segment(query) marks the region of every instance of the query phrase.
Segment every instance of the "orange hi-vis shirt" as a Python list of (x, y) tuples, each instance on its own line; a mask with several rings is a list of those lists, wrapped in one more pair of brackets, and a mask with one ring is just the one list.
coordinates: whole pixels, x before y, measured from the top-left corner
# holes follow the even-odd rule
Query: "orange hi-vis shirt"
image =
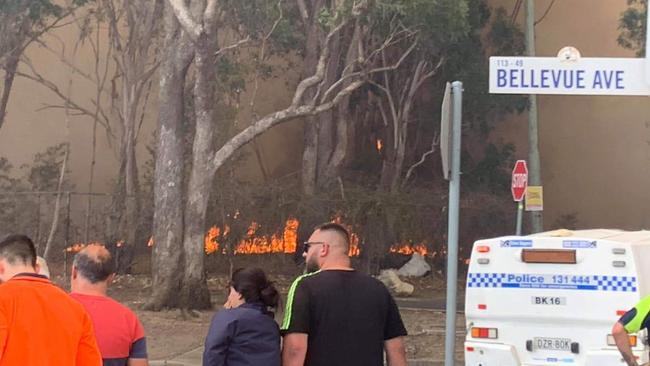
[(102, 361), (95, 337), (91, 319), (81, 305), (62, 290), (50, 282), (46, 277), (31, 273), (23, 273), (15, 276), (7, 282), (0, 285), (0, 366), (102, 366)]

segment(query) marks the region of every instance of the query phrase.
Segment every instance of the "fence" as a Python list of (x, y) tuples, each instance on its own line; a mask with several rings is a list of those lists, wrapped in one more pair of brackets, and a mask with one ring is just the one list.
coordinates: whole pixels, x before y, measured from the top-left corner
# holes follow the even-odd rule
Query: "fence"
[[(60, 192), (54, 191), (30, 191), (26, 192), (0, 192), (0, 234), (21, 233), (28, 235), (33, 239), (39, 255), (43, 255), (48, 238), (52, 235), (52, 259), (59, 260), (63, 257), (64, 250), (77, 243), (101, 242), (105, 243), (115, 233), (109, 232), (110, 220), (116, 213), (113, 207), (114, 195), (103, 193), (91, 193), (67, 191)], [(59, 198), (58, 218), (55, 218), (57, 197)]]

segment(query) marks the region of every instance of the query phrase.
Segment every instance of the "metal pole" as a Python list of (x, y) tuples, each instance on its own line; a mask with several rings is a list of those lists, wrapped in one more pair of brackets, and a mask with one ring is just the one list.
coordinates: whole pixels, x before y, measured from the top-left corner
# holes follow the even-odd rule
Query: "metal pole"
[[(538, 130), (538, 112), (536, 95), (529, 95), (528, 127), (529, 153), (528, 161), (529, 173), (529, 185), (536, 186), (542, 186)], [(526, 52), (527, 56), (535, 56), (534, 4), (534, 0), (527, 0), (526, 5), (526, 19), (525, 38)], [(543, 231), (543, 220), (542, 211), (531, 211), (531, 231), (535, 233)]]
[(447, 275), (446, 314), (445, 357), (445, 366), (454, 366), (455, 345), (456, 331), (456, 305), (457, 283), (458, 249), (459, 217), (460, 179), (461, 137), (462, 105), (462, 82), (456, 81), (452, 83), (452, 129), (451, 168), (449, 192), (448, 216)]
[(650, 85), (650, 59), (649, 55), (650, 43), (650, 11), (648, 11), (649, 5), (646, 9), (647, 16), (646, 21), (646, 34), (645, 53), (644, 58), (645, 56), (645, 77), (646, 83)]
[(517, 213), (516, 230), (516, 234), (517, 236), (521, 236), (522, 232), (522, 223), (523, 209), (523, 205), (521, 201), (515, 203), (517, 203)]

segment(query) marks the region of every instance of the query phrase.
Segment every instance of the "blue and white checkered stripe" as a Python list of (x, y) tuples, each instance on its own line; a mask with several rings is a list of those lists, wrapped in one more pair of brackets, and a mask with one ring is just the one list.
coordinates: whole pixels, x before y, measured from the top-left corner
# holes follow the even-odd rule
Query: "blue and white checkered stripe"
[[(590, 290), (620, 292), (636, 292), (638, 288), (637, 278), (632, 276), (619, 276), (594, 275), (589, 276), (590, 280), (589, 284), (576, 285), (572, 284), (545, 284), (537, 285), (541, 288), (569, 289)], [(507, 283), (507, 273), (469, 273), (467, 280), (467, 287), (474, 288), (495, 288), (499, 287), (522, 288), (527, 288), (526, 286), (518, 284), (514, 286), (502, 286)]]
[(596, 283), (598, 290), (607, 291), (633, 292), (637, 292), (637, 282), (636, 277), (630, 276), (591, 276)]
[(506, 273), (468, 273), (468, 281), (467, 283), (468, 287), (486, 288), (491, 287), (499, 287), (506, 277)]

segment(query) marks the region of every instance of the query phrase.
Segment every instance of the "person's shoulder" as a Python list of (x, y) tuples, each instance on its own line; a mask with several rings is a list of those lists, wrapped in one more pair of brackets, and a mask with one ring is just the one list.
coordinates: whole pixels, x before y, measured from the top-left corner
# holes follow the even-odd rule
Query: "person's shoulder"
[(317, 281), (324, 276), (325, 271), (320, 270), (315, 272), (307, 273), (297, 277), (292, 283), (290, 290), (297, 288), (298, 286), (307, 285), (314, 282), (315, 281)]
[(382, 292), (389, 293), (388, 289), (387, 288), (384, 283), (383, 283), (378, 279), (370, 275), (363, 273), (361, 273), (357, 272), (358, 276), (360, 282), (372, 289)]
[(213, 317), (212, 320), (213, 323), (218, 323), (224, 325), (236, 322), (242, 318), (248, 315), (245, 309), (237, 307), (238, 308), (226, 309), (222, 309), (216, 312)]
[(132, 318), (137, 319), (137, 314), (127, 306), (108, 296), (102, 296), (88, 295), (76, 293), (70, 293), (70, 296), (75, 300), (84, 306), (89, 306), (92, 302), (92, 306), (101, 309), (102, 312), (106, 314), (120, 314)]

